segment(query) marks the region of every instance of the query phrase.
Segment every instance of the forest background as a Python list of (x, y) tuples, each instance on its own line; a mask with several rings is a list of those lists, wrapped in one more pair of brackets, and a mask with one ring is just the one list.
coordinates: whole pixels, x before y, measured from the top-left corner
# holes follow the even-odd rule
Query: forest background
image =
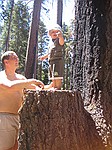
[[(19, 64), (19, 69), (16, 71), (24, 75), (25, 73), (25, 69), (26, 53), (28, 44), (28, 40), (29, 32), (31, 24), (33, 7), (33, 1), (24, 0), (24, 1), (20, 0), (16, 0), (12, 6), (12, 1), (8, 0), (1, 0), (0, 3), (1, 8), (0, 9), (0, 55), (4, 52), (8, 50), (12, 50), (16, 52), (19, 58), (20, 63)], [(49, 39), (47, 31), (48, 26), (52, 23), (56, 23), (56, 15), (57, 10), (56, 1), (43, 1), (42, 4), (41, 8), (40, 19), (38, 37), (38, 45), (36, 51), (36, 78), (44, 82), (44, 84), (49, 84), (48, 75), (48, 60), (43, 61), (43, 62), (39, 60), (38, 57), (47, 53), (48, 47)], [(70, 76), (71, 70), (72, 52), (74, 39), (73, 32), (74, 32), (73, 25), (73, 19), (70, 18), (74, 16), (75, 15), (71, 15), (73, 12), (73, 7), (70, 10), (71, 14), (68, 13), (68, 9), (63, 10), (63, 18), (62, 27), (63, 35), (65, 40), (64, 49), (63, 47), (65, 65), (64, 68), (64, 72), (63, 89), (69, 89), (70, 87)], [(66, 1), (64, 5), (67, 8), (68, 4), (73, 6), (70, 1)], [(2, 65), (0, 65), (0, 70), (2, 70)]]
[[(44, 114), (42, 120), (43, 126), (39, 123), (40, 134), (43, 130), (45, 136), (50, 134), (46, 134), (43, 129), (48, 122), (48, 129), (49, 127), (49, 122), (53, 124), (53, 121), (49, 121), (49, 115), (56, 114), (56, 119), (54, 125), (52, 127), (57, 127), (56, 138), (58, 133), (64, 136), (61, 139), (65, 138), (65, 134), (62, 133), (68, 133), (67, 143), (64, 141), (63, 145), (68, 144), (71, 149), (75, 147), (79, 150), (112, 150), (112, 81), (112, 11), (112, 2), (109, 0), (105, 1), (91, 0), (88, 1), (84, 0), (75, 0), (74, 6), (75, 8), (73, 15), (75, 19), (71, 20), (71, 23), (67, 24), (63, 21), (62, 25), (62, 29), (64, 34), (65, 43), (64, 48), (64, 59), (65, 61), (64, 72), (63, 89), (72, 89), (73, 91), (77, 90), (76, 94), (71, 96), (75, 99), (74, 100), (69, 96), (69, 92), (66, 96), (66, 90), (61, 92), (61, 97), (59, 92), (59, 99), (57, 98), (57, 94), (51, 93), (47, 95), (47, 102), (43, 96), (41, 107), (39, 112), (45, 111), (45, 116)], [(18, 54), (20, 61), (20, 67), (17, 71), (25, 75), (25, 68), (26, 54), (28, 45), (29, 31), (31, 25), (32, 13), (29, 6), (31, 3), (25, 0), (16, 2), (16, 4), (14, 0), (7, 0), (6, 7), (4, 4), (5, 0), (1, 0), (0, 3), (1, 8), (0, 27), (0, 54), (7, 50), (14, 50)], [(48, 61), (42, 62), (37, 58), (47, 52), (48, 42), (49, 44), (49, 38), (47, 34), (47, 27), (45, 22), (47, 16), (49, 16), (49, 5), (47, 0), (34, 0), (34, 2), (43, 2), (41, 10), (38, 34), (38, 43), (36, 51), (36, 78), (42, 80), (45, 84), (49, 84), (48, 77)], [(36, 100), (34, 95), (34, 101), (33, 105), (31, 101), (28, 100), (28, 106), (32, 108), (32, 105), (37, 107), (35, 104)], [(29, 59), (28, 73), (31, 71), (30, 66), (32, 59)], [(70, 17), (68, 13), (65, 12), (66, 18)], [(37, 130), (37, 124), (32, 122), (32, 126), (35, 125)], [(65, 120), (63, 120), (63, 112), (65, 112)], [(53, 135), (54, 137), (54, 128), (51, 128)], [(11, 2), (14, 2), (13, 10), (11, 6), (13, 6)], [(54, 13), (52, 13), (50, 17), (54, 17)], [(34, 38), (35, 32), (34, 32), (31, 39)], [(25, 108), (24, 114), (28, 114)], [(82, 98), (79, 94), (79, 90), (81, 92)], [(87, 109), (83, 109), (83, 100), (84, 102), (84, 107)], [(52, 99), (50, 94), (54, 94)], [(43, 119), (47, 115), (48, 115), (47, 119)], [(52, 116), (50, 120), (55, 120)], [(66, 127), (63, 129), (62, 123)], [(39, 116), (40, 119), (40, 113), (36, 112)], [(51, 144), (53, 139), (50, 135), (51, 139)], [(57, 106), (55, 110), (53, 106)], [(67, 132), (62, 132), (65, 130), (67, 129)], [(44, 102), (45, 107), (42, 106)], [(35, 120), (32, 116), (31, 119)], [(63, 0), (57, 0), (59, 2)], [(29, 106), (29, 102), (32, 104)], [(59, 115), (57, 116), (57, 110)], [(60, 127), (58, 124), (56, 123), (60, 123)], [(46, 136), (46, 142), (48, 139)], [(36, 138), (36, 143), (38, 141)], [(69, 9), (71, 10), (71, 6)], [(46, 143), (43, 144), (47, 145)]]

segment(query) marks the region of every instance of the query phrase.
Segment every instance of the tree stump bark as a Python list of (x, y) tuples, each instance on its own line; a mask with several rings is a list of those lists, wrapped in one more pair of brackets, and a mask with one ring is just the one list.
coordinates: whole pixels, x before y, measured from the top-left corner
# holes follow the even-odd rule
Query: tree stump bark
[(105, 150), (105, 147), (102, 140), (97, 131), (95, 127), (95, 124), (89, 113), (84, 109), (83, 101), (79, 92), (77, 91), (26, 91), (25, 96), (25, 100), (24, 105), (20, 113), (20, 123), (21, 125), (19, 137), (19, 150)]

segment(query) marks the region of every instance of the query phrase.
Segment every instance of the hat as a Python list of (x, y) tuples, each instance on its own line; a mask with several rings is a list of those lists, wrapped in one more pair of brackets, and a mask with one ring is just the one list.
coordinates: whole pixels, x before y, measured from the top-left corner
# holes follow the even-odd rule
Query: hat
[(58, 30), (62, 32), (61, 27), (57, 24), (53, 25), (48, 29), (48, 34), (50, 35), (53, 30)]

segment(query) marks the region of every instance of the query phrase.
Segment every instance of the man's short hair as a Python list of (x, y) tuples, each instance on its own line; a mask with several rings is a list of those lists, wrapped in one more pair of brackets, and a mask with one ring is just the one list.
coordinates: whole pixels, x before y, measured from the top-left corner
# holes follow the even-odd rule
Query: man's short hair
[(2, 64), (4, 65), (4, 60), (9, 60), (10, 56), (16, 54), (14, 51), (6, 51), (1, 57)]

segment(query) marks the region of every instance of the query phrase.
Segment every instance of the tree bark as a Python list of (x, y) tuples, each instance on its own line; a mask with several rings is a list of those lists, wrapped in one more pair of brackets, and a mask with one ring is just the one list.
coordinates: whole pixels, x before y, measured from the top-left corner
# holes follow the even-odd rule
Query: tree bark
[(83, 101), (79, 92), (77, 91), (38, 91), (26, 91), (25, 96), (25, 102), (20, 114), (20, 121), (21, 125), (19, 139), (19, 150), (75, 150), (105, 150), (105, 148), (102, 140), (95, 127), (94, 121), (92, 119), (90, 115), (84, 108)]
[[(99, 77), (101, 81), (102, 85), (101, 83), (102, 88), (101, 103), (103, 105), (104, 113), (104, 117), (105, 117), (107, 121), (107, 125), (108, 123), (111, 129), (111, 132), (112, 130), (112, 8), (111, 10), (112, 6), (112, 1), (107, 1), (108, 3), (106, 11), (106, 32), (105, 34), (106, 38), (106, 42), (104, 43), (106, 47), (104, 51), (102, 51), (101, 58), (101, 64), (102, 68), (99, 73)], [(111, 141), (110, 144), (111, 144), (111, 148), (112, 148), (112, 132), (111, 133), (110, 140), (108, 141)]]
[(29, 35), (28, 44), (26, 58), (25, 74), (26, 78), (34, 78), (32, 77), (36, 78), (36, 52), (37, 48), (38, 36), (38, 30), (40, 17), (40, 13), (42, 0), (34, 0), (34, 6), (33, 11), (32, 22), (30, 31)]
[[(75, 35), (76, 44), (74, 47), (74, 52), (72, 64), (72, 72), (73, 72), (71, 80), (71, 89), (80, 90), (83, 97), (85, 106), (88, 106), (87, 109), (91, 114), (99, 131), (99, 132), (103, 137), (104, 142), (108, 145), (106, 149), (112, 149), (112, 93), (112, 26), (111, 28), (112, 20), (112, 1), (108, 0), (99, 0), (101, 1), (95, 0), (77, 0), (75, 6), (76, 6), (75, 13), (75, 31), (74, 35)], [(109, 136), (109, 138), (105, 138)], [(89, 110), (91, 109), (92, 111)]]
[(63, 0), (57, 0), (57, 24), (59, 24), (62, 28), (62, 21), (63, 7)]

